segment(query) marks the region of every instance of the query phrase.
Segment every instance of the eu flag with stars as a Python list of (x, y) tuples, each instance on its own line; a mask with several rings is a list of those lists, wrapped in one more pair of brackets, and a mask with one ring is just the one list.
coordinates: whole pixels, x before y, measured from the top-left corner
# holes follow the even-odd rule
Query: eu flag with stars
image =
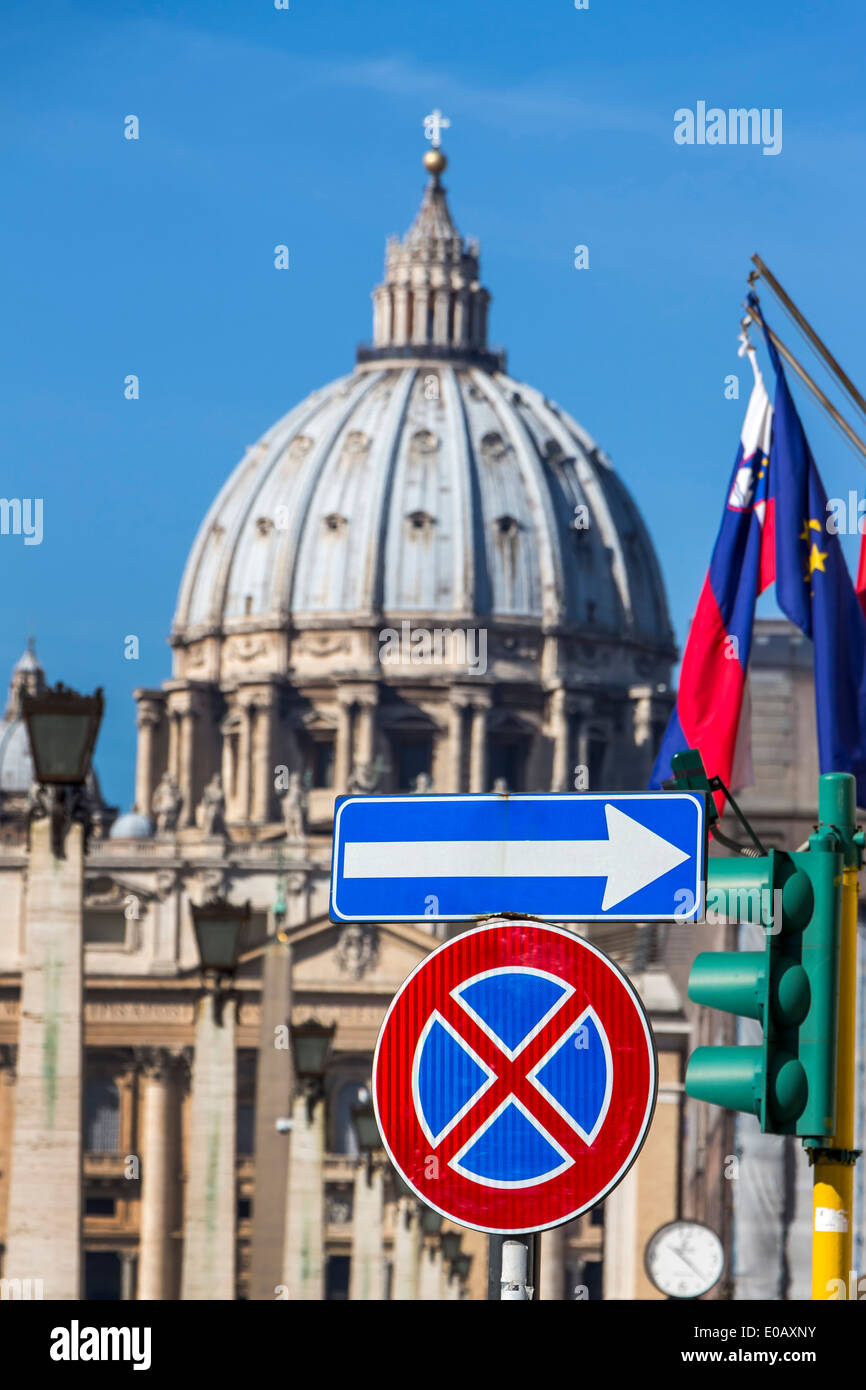
[(866, 806), (866, 620), (855, 592), (837, 534), (828, 530), (827, 498), (816, 464), (792, 399), (779, 355), (767, 334), (767, 347), (777, 376), (770, 461), (776, 496), (776, 596), (780, 609), (813, 641), (815, 693), (820, 772), (845, 771), (857, 777), (857, 805)]

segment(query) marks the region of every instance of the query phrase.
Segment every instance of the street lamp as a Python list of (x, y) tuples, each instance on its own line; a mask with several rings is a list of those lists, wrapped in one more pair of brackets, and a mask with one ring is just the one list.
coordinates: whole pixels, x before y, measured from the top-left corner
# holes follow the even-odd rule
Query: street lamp
[(424, 1205), (422, 1209), (421, 1220), (421, 1229), (424, 1235), (434, 1236), (438, 1234), (442, 1226), (443, 1218), (441, 1214), (428, 1206)]
[(306, 1095), (308, 1115), (310, 1120), (317, 1100), (321, 1099), (328, 1055), (336, 1028), (336, 1023), (325, 1025), (310, 1017), (305, 1023), (289, 1025), (295, 1074)]
[(22, 697), (22, 714), (27, 730), (39, 793), (34, 811), (50, 817), (53, 849), (56, 857), (63, 857), (65, 833), (73, 819), (83, 820), (87, 830), (86, 804), (81, 790), (85, 785), (104, 709), (103, 691), (100, 687), (90, 696), (81, 695), (58, 682), (56, 686), (37, 693), (24, 693)]
[(441, 1243), (443, 1258), (450, 1264), (454, 1262), (459, 1255), (462, 1238), (460, 1232), (451, 1231), (441, 1234)]
[(371, 1180), (373, 1154), (382, 1148), (382, 1144), (371, 1098), (367, 1092), (367, 1098), (352, 1105), (351, 1110), (352, 1121), (359, 1152), (366, 1160), (367, 1180)]
[(353, 1124), (360, 1153), (371, 1154), (382, 1147), (380, 1135), (375, 1116), (372, 1100), (368, 1098), (353, 1104), (351, 1110)]
[(222, 899), (199, 906), (192, 904), (192, 910), (195, 934), (202, 967), (205, 972), (220, 975), (232, 975), (236, 969), (242, 929), (250, 917), (250, 901), (237, 906)]
[(468, 1278), (473, 1256), (467, 1253), (460, 1253), (454, 1261), (454, 1270), (461, 1284), (465, 1284)]

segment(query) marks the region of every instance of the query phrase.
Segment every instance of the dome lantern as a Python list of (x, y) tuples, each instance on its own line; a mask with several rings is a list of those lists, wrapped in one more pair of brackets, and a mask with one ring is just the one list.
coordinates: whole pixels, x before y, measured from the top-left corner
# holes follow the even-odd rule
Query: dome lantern
[(424, 165), (430, 175), (419, 210), (404, 239), (392, 236), (387, 242), (384, 280), (373, 292), (373, 344), (359, 348), (357, 359), (360, 364), (388, 359), (429, 358), (460, 360), (493, 371), (506, 369), (505, 352), (488, 348), (487, 331), (490, 295), (480, 282), (480, 247), (475, 239), (464, 241), (453, 220), (441, 176), (449, 162), (437, 144), (424, 155)]

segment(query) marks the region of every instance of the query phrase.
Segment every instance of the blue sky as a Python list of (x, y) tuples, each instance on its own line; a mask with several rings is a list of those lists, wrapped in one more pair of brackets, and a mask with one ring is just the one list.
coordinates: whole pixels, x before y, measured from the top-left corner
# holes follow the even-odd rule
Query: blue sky
[[(422, 116), (436, 104), (450, 117), (448, 189), (460, 230), (481, 237), (485, 281), (494, 295), (490, 339), (508, 347), (510, 370), (566, 406), (606, 450), (643, 509), (660, 554), (681, 643), (708, 563), (745, 405), (746, 377), (735, 350), (750, 252), (759, 251), (863, 389), (864, 218), (862, 65), (866, 20), (856, 3), (646, 3), (594, 0), (581, 12), (568, 0), (524, 2), (292, 0), (287, 12), (264, 0), (137, 4), (6, 0), (0, 46), (0, 141), (3, 171), (2, 496), (44, 498), (44, 542), (0, 536), (0, 679), (13, 665), (32, 625), (48, 676), (87, 690), (103, 683), (109, 702), (96, 758), (107, 797), (125, 807), (132, 799), (135, 737), (133, 687), (157, 684), (171, 672), (167, 638), (185, 557), (206, 507), (246, 446), (309, 391), (351, 368), (355, 344), (370, 335), (370, 291), (381, 275), (385, 234), (406, 230), (421, 194)], [(673, 142), (673, 111), (697, 104), (783, 108), (783, 152), (768, 158), (756, 147), (680, 147)], [(830, 496), (863, 489), (861, 467), (802, 392), (797, 397)], [(744, 398), (724, 400), (724, 376), (740, 372)], [(273, 246), (290, 245), (291, 271), (273, 270)], [(590, 269), (573, 269), (573, 246), (589, 245)], [(126, 374), (140, 375), (141, 399), (124, 400)], [(124, 660), (125, 635), (140, 637), (140, 660)], [(122, 138), (127, 114), (140, 117), (141, 139)], [(793, 347), (796, 337), (774, 309), (773, 321)]]

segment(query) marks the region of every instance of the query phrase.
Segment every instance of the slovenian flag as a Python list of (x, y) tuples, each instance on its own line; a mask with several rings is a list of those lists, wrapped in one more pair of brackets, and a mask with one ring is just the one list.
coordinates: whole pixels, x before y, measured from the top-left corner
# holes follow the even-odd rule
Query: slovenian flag
[[(653, 771), (650, 787), (659, 787), (671, 774), (670, 761), (673, 754), (691, 748), (699, 749), (709, 776), (718, 775), (732, 790), (751, 784), (750, 716), (746, 685), (756, 599), (775, 579), (775, 496), (770, 451), (773, 411), (751, 344), (743, 341), (755, 378), (742, 429), (740, 443), (710, 564), (685, 647), (676, 702)], [(721, 811), (723, 797), (716, 795)]]

